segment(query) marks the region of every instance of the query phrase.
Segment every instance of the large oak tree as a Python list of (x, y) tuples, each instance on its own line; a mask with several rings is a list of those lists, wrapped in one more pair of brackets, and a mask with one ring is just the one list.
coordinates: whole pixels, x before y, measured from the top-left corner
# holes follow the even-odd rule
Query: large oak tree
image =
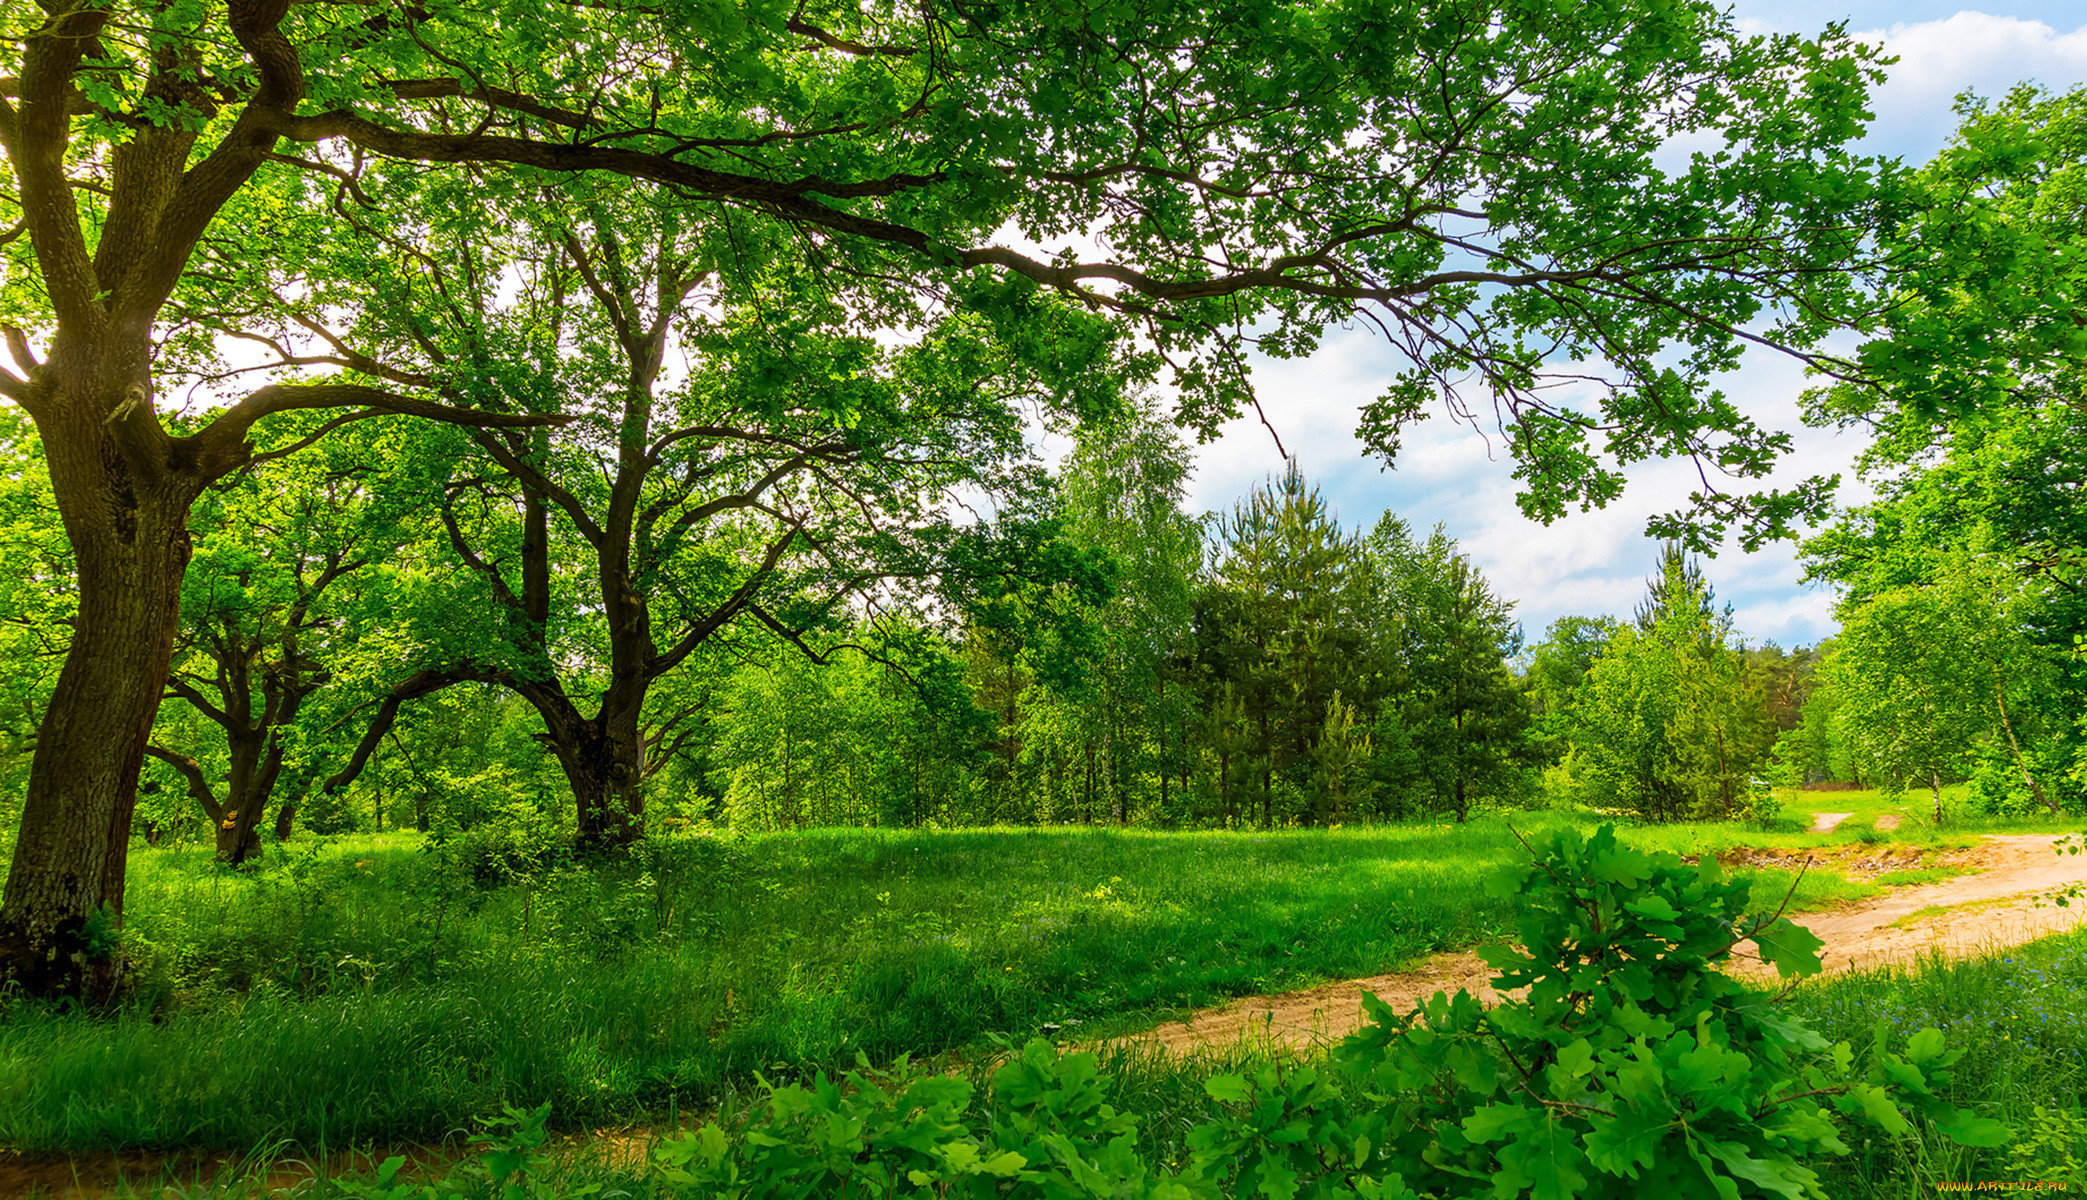
[[(212, 346), (270, 315), (265, 287), (287, 176), (322, 177), (358, 206), (361, 173), (378, 159), (480, 171), (487, 188), (595, 171), (643, 181), (723, 220), (789, 229), (831, 274), (861, 281), (863, 317), (903, 331), (940, 302), (1007, 311), (1024, 286), (1054, 290), (1133, 329), (1173, 365), (1186, 419), (1207, 428), (1248, 402), (1242, 351), (1307, 354), (1331, 321), (1373, 322), (1409, 359), (1364, 425), (1384, 453), (1433, 398), (1493, 405), (1537, 516), (1614, 496), (1621, 463), (1654, 454), (1693, 454), (1706, 470), (1696, 508), (1760, 534), (1818, 494), (1727, 496), (1713, 474), (1759, 475), (1786, 441), (1748, 421), (1706, 383), (1752, 340), (1807, 347), (1850, 307), (1870, 174), (1839, 149), (1859, 129), (1876, 59), (1841, 37), (1745, 39), (1707, 0), (1579, 4), (1542, 0), (1092, 0), (1070, 4), (803, 0), (289, 4), (287, 0), (42, 0), (5, 16), (13, 73), (0, 82), (0, 228), (10, 228), (3, 310), (12, 360), (0, 392), (36, 420), (79, 573), (80, 624), (40, 731), (0, 924), (0, 969), (37, 992), (76, 987), (87, 972), (80, 930), (97, 907), (119, 918), (133, 785), (166, 672), (195, 496), (248, 458), (247, 431), (288, 408), (415, 412), (494, 427), (532, 417), (471, 417), (450, 401), (470, 393), (469, 363), (423, 378), (388, 377), (314, 333), (272, 378), (204, 421), (175, 421), (186, 383), (222, 370)], [(483, 212), (386, 213), (363, 218), (396, 221), (429, 239), (469, 238)]]

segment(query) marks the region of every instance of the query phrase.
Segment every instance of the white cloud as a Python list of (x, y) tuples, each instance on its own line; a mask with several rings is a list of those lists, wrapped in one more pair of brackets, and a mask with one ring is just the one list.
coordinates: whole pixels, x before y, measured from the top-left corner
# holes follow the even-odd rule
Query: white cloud
[(1890, 68), (1887, 83), (1872, 96), (1877, 119), (1863, 145), (1872, 151), (1903, 156), (1909, 163), (1925, 160), (1943, 145), (1958, 123), (1951, 109), (1956, 95), (1968, 89), (1990, 98), (2002, 95), (2020, 81), (2033, 81), (2058, 92), (2087, 80), (2087, 24), (2064, 33), (2041, 21), (1965, 10), (1942, 20), (1893, 25), (1857, 34), (1861, 41), (1877, 42), (1901, 60)]
[[(1628, 468), (1625, 496), (1605, 510), (1571, 515), (1547, 528), (1523, 518), (1515, 506), (1511, 464), (1497, 444), (1439, 414), (1409, 431), (1397, 471), (1382, 474), (1353, 438), (1359, 408), (1378, 394), (1397, 365), (1382, 342), (1359, 330), (1335, 334), (1312, 359), (1257, 362), (1255, 380), (1270, 424), (1351, 528), (1368, 528), (1386, 508), (1402, 513), (1420, 533), (1442, 521), (1504, 596), (1514, 600), (1531, 638), (1558, 616), (1572, 613), (1625, 615), (1642, 595), (1658, 549), (1641, 533), (1648, 516), (1678, 507), (1700, 484), (1690, 463), (1642, 463)], [(1863, 148), (1916, 162), (1931, 156), (1954, 130), (1953, 96), (1967, 89), (1997, 97), (2019, 80), (2033, 79), (2058, 91), (2087, 79), (2087, 24), (2066, 33), (2040, 20), (1961, 11), (1939, 19), (1886, 26), (1871, 18), (1863, 38), (1900, 57), (1874, 100), (1879, 119)], [(1832, 634), (1832, 592), (1802, 585), (1793, 549), (1785, 544), (1745, 556), (1734, 545), (1704, 569), (1747, 637), (1792, 645)], [(1871, 493), (1852, 474), (1862, 436), (1801, 428), (1796, 400), (1807, 382), (1799, 365), (1782, 355), (1759, 350), (1722, 384), (1734, 403), (1761, 424), (1794, 433), (1796, 449), (1769, 483), (1786, 486), (1813, 474), (1842, 474), (1841, 503), (1862, 503)], [(1221, 510), (1283, 465), (1267, 430), (1249, 413), (1199, 452), (1190, 508)], [(1787, 20), (1750, 22), (1742, 5), (1742, 23), (1795, 29)], [(1850, 25), (1861, 30), (1874, 14), (1857, 11)], [(1805, 5), (1805, 21), (1832, 18)]]

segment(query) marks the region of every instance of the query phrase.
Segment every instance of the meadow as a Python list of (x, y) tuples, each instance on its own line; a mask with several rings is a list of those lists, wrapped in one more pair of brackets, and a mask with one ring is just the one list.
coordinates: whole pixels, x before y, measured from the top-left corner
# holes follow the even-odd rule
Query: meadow
[[(1391, 970), (1437, 949), (1468, 946), (1512, 928), (1512, 913), (1480, 889), (1484, 877), (1522, 856), (1508, 817), (1441, 823), (1262, 833), (1174, 833), (1104, 829), (834, 830), (746, 838), (689, 836), (652, 842), (626, 864), (573, 862), (551, 837), (424, 840), (408, 833), (293, 845), (253, 871), (224, 870), (200, 846), (145, 852), (134, 864), (125, 937), (139, 986), (123, 1011), (101, 1018), (19, 1006), (0, 1027), (0, 1144), (35, 1151), (437, 1137), (505, 1101), (549, 1104), (560, 1127), (642, 1120), (670, 1105), (700, 1106), (757, 1069), (783, 1078), (854, 1061), (961, 1049), (991, 1035), (1106, 1037), (1235, 997)], [(1762, 835), (1717, 827), (1646, 830), (1647, 842), (1709, 845)], [(1816, 871), (1801, 884), (1799, 904), (1824, 904), (1868, 889)], [(1559, 817), (1513, 817), (1526, 835)]]
[[(1508, 933), (1515, 915), (1481, 883), (1527, 858), (1516, 836), (1594, 823), (1592, 814), (1518, 813), (1432, 823), (1252, 833), (1096, 829), (830, 830), (750, 837), (693, 834), (654, 841), (625, 863), (575, 861), (550, 831), (428, 840), (412, 833), (305, 841), (271, 853), (259, 869), (228, 871), (196, 845), (143, 852), (134, 859), (125, 945), (138, 985), (120, 1011), (93, 1015), (17, 1002), (0, 1020), (0, 1144), (26, 1153), (266, 1147), (274, 1154), (468, 1137), (504, 1105), (545, 1106), (550, 1129), (648, 1128), (741, 1106), (762, 1087), (911, 1053), (961, 1071), (1033, 1036), (1091, 1043), (1231, 998), (1386, 971)], [(1792, 1003), (1831, 1037), (1863, 1040), (1880, 1017), (1907, 1031), (1932, 1023), (1975, 1047), (1955, 1089), (2031, 1120), (2034, 1106), (2075, 1111), (2087, 1030), (2062, 1001), (2087, 985), (2087, 941), (2073, 936), (1980, 962), (1840, 978), (1805, 989)], [(1123, 1048), (1107, 1052), (1109, 1084), (1144, 1120), (1140, 1137), (1157, 1162), (1208, 1103), (1200, 1079), (1274, 1050), (1245, 1045), (1174, 1060)], [(1947, 844), (1972, 832), (1963, 822), (1937, 831), (1914, 819), (1887, 835), (1863, 819), (1825, 836), (1802, 833), (1794, 819), (1771, 831), (1723, 823), (1626, 827), (1630, 843), (1696, 855), (1736, 846), (1800, 846), (1886, 839)], [(1993, 1167), (1950, 1145), (1863, 1146), (1839, 1171), (1858, 1195), (1897, 1196), (1904, 1181)], [(1880, 890), (1815, 869), (1796, 881), (1794, 909), (1820, 908)], [(1781, 897), (1793, 877), (1768, 869), (1756, 876), (1756, 897)], [(1837, 812), (1879, 799), (1842, 793), (1802, 799)], [(576, 1149), (559, 1170), (609, 1171)]]

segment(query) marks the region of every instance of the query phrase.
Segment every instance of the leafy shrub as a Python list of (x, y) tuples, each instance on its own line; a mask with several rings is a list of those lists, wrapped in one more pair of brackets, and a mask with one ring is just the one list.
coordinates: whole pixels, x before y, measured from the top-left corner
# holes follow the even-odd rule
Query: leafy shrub
[(572, 860), (573, 850), (570, 834), (547, 821), (507, 820), (480, 825), (461, 832), (434, 831), (424, 847), (435, 858), (438, 876), (490, 889), (523, 880), (541, 880)]
[(2037, 1104), (2029, 1124), (2011, 1148), (2009, 1165), (2010, 1173), (2018, 1181), (2065, 1185), (2072, 1190), (2087, 1188), (2087, 1116), (2076, 1110), (2049, 1109)]
[(1777, 830), (1785, 824), (1784, 807), (1775, 786), (1768, 778), (1755, 777), (1750, 782), (1746, 797), (1744, 818), (1749, 825), (1759, 830)]

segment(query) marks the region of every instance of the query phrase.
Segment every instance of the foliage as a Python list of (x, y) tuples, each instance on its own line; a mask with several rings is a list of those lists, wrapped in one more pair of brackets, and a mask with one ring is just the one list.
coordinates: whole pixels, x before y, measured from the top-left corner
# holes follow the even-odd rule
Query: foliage
[(1941, 820), (1941, 782), (1959, 774), (1974, 743), (1991, 738), (2012, 749), (2026, 781), (2033, 784), (2007, 718), (2006, 691), (2035, 671), (2030, 650), (1994, 595), (1990, 576), (1969, 564), (1954, 569), (1933, 586), (1897, 588), (1877, 595), (1847, 611), (1834, 654), (1821, 670), (1839, 705), (1838, 716), (1865, 768), (1894, 790), (1924, 783), (1933, 791), (1936, 819)]
[(12, 829), (38, 721), (60, 666), (78, 599), (69, 583), (72, 572), (70, 548), (44, 518), (51, 502), (48, 474), (32, 424), (14, 407), (0, 407), (0, 610), (8, 618), (0, 623), (0, 658), (9, 668), (0, 674), (0, 829)]
[[(1860, 465), (1878, 495), (1805, 543), (1809, 578), (1831, 580), (1846, 590), (1849, 611), (1876, 602), (1902, 606), (1907, 589), (1938, 588), (1980, 614), (1947, 638), (1961, 649), (1975, 631), (1982, 656), (2009, 677), (1989, 690), (1988, 726), (1947, 731), (1964, 753), (1988, 735), (1996, 737), (2033, 802), (2049, 808), (2062, 804), (2055, 783), (2087, 749), (2074, 722), (2084, 685), (2076, 647), (2087, 628), (2079, 584), (2086, 522), (2081, 505), (2081, 317), (2087, 306), (2087, 223), (2081, 151), (2087, 144), (2087, 88), (2054, 95), (2025, 83), (1995, 101), (1961, 97), (1957, 133), (1932, 162), (1902, 179), (1895, 220), (1880, 235), (1896, 264), (1879, 329), (1860, 350), (1861, 378), (1810, 395), (1812, 419), (1866, 425), (1875, 436)], [(1981, 577), (1985, 597), (1964, 591), (1966, 571)]]
[(2030, 1118), (2010, 1151), (2009, 1166), (2018, 1179), (2063, 1184), (2069, 1189), (2087, 1188), (2087, 1118), (2077, 1110), (2051, 1109), (2035, 1104)]
[(1589, 669), (1574, 716), (1572, 739), (1589, 775), (1641, 815), (1666, 820), (1691, 815), (1729, 816), (1739, 811), (1750, 778), (1769, 734), (1758, 695), (1749, 685), (1741, 655), (1734, 645), (1730, 611), (1717, 611), (1705, 584), (1690, 575), (1685, 555), (1664, 553), (1659, 586), (1651, 590), (1658, 604), (1645, 610), (1639, 622), (1618, 625), (1600, 659)]
[(1387, 786), (1412, 790), (1417, 782), (1430, 794), (1427, 807), (1466, 820), (1475, 799), (1519, 799), (1531, 789), (1530, 770), (1538, 759), (1527, 700), (1514, 686), (1505, 663), (1521, 650), (1521, 632), (1511, 615), (1513, 604), (1498, 597), (1470, 561), (1438, 527), (1424, 543), (1410, 538), (1401, 522), (1387, 516), (1370, 535), (1369, 548), (1386, 580), (1389, 606), (1400, 617), (1398, 646), (1403, 686), (1397, 700), (1407, 772), (1385, 771)]
[(1533, 719), (1544, 741), (1546, 752), (1554, 762), (1570, 751), (1570, 711), (1578, 701), (1579, 689), (1608, 644), (1617, 624), (1615, 618), (1570, 615), (1558, 618), (1545, 630), (1543, 639), (1527, 650), (1519, 684), (1529, 694)]

